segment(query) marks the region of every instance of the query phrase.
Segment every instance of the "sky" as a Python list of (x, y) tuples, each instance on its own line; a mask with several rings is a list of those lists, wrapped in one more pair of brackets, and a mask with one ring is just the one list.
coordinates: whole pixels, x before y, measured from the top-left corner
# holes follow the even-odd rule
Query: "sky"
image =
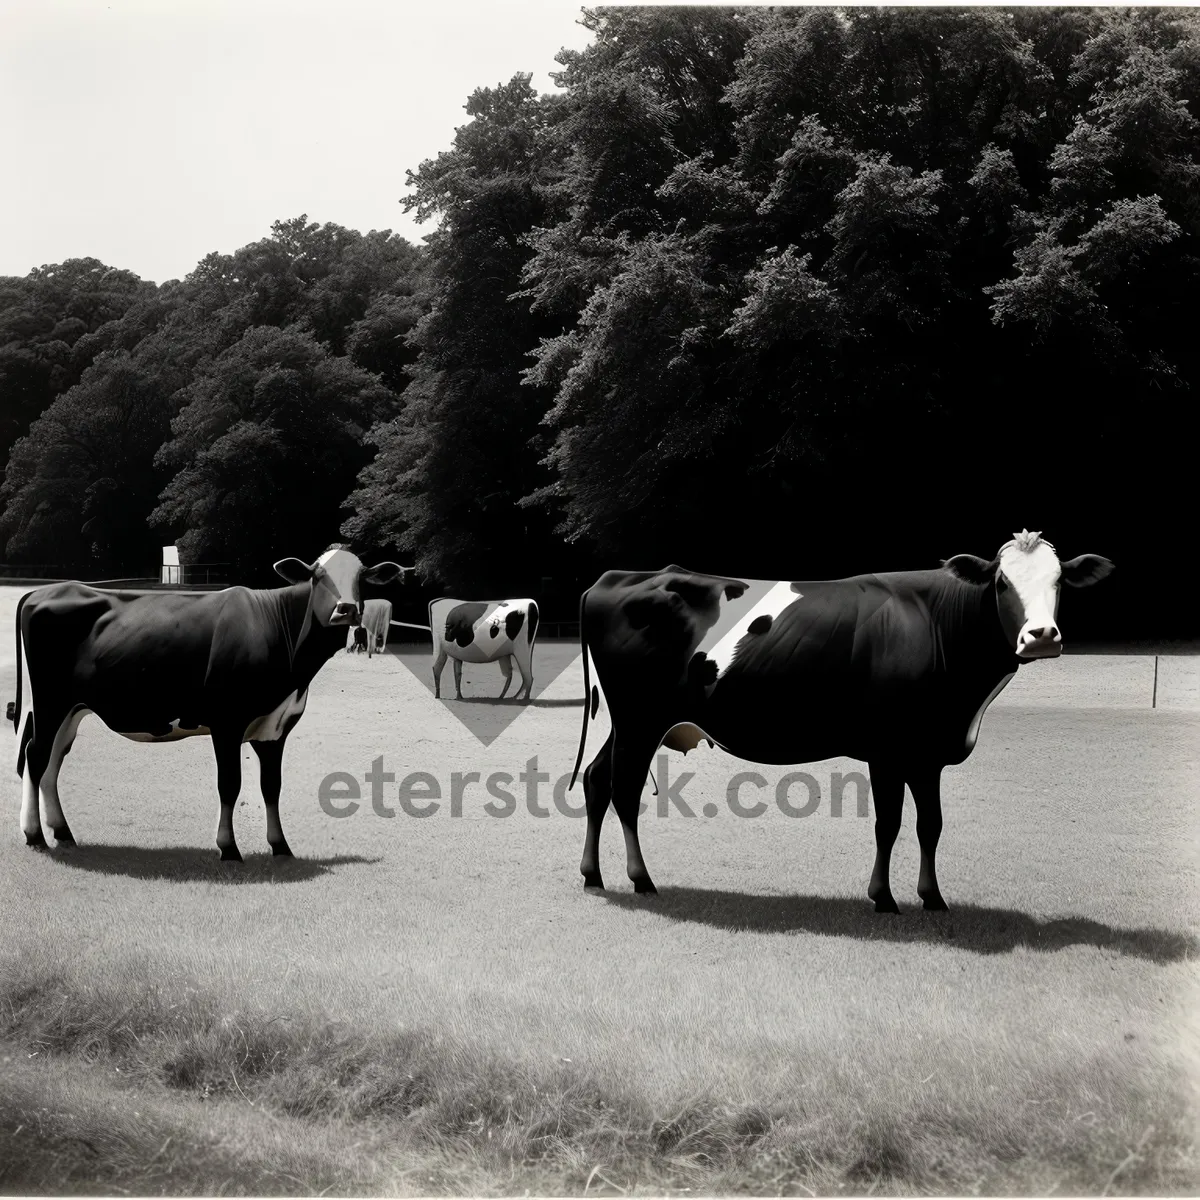
[(404, 212), (405, 173), (450, 147), (470, 92), (528, 71), (538, 91), (550, 91), (559, 48), (584, 48), (591, 36), (577, 23), (581, 5), (564, 0), (51, 0), (0, 0), (0, 275), (23, 275), (37, 266), (88, 255), (156, 282), (185, 276), (209, 251), (229, 252), (268, 235), (273, 222), (307, 214), (310, 221), (333, 222), (356, 230), (389, 229), (417, 241), (433, 229)]

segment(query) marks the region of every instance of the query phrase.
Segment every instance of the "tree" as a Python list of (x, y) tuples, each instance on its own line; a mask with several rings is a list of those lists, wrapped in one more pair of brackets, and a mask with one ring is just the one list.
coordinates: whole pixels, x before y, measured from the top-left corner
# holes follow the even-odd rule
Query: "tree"
[(11, 446), (58, 395), (75, 384), (94, 357), (88, 335), (122, 316), (131, 306), (154, 295), (155, 288), (132, 273), (110, 267), (91, 257), (37, 268), (22, 278), (0, 278), (0, 462), (6, 460)]
[(456, 132), (454, 148), (409, 174), (414, 193), (404, 203), (423, 217), (441, 213), (441, 227), (429, 238), (430, 308), (408, 336), (418, 355), (404, 396), (405, 412), (370, 433), (377, 452), (346, 504), (353, 514), (342, 527), (346, 536), (378, 547), (396, 547), (413, 555), (420, 574), (451, 587), (465, 587), (485, 577), (493, 588), (530, 586), (531, 573), (552, 573), (555, 554), (544, 517), (518, 509), (517, 501), (544, 479), (538, 435), (545, 402), (520, 384), (527, 353), (545, 327), (526, 303), (513, 296), (530, 253), (524, 237), (551, 212), (554, 163), (546, 149), (547, 137), (562, 109), (558, 99), (538, 96), (523, 74), (504, 85), (475, 91), (465, 108), (472, 120)]
[(288, 555), (314, 554), (336, 538), (340, 506), (367, 457), (362, 438), (371, 425), (395, 413), (398, 398), (375, 377), (344, 358), (333, 356), (311, 333), (293, 328), (255, 327), (198, 373), (182, 394), (182, 406), (154, 463), (171, 478), (149, 523), (177, 541), (184, 562), (231, 562), (241, 580), (267, 580), (272, 562)]

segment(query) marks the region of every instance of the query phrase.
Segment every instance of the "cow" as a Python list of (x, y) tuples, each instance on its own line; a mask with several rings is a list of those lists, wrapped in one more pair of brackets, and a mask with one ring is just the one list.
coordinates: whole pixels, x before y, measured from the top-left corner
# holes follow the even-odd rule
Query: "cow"
[(385, 648), (392, 616), (392, 603), (382, 599), (370, 599), (364, 602), (361, 624), (366, 633), (366, 646), (369, 658), (376, 651), (383, 652)]
[[(278, 561), (273, 568), (290, 586), (267, 590), (233, 587), (210, 593), (107, 591), (74, 581), (49, 585), (22, 596), (16, 612), (17, 695), (8, 712), (18, 732), (17, 773), (23, 777), (21, 824), (28, 846), (46, 847), (38, 806), (39, 791), (46, 825), (60, 845), (74, 843), (58, 794), (58, 773), (84, 716), (94, 712), (110, 729), (136, 742), (167, 742), (190, 736), (211, 736), (216, 762), (220, 815), (216, 838), (221, 860), (242, 861), (234, 836), (233, 810), (241, 788), (241, 744), (249, 742), (259, 759), (261, 788), (266, 807), (268, 842), (275, 856), (291, 856), (279, 819), (282, 756), (286, 739), (303, 714), (311, 680), (344, 642), (345, 629), (361, 619), (360, 583), (379, 585), (402, 579), (411, 569), (386, 561), (368, 570), (346, 547), (333, 545), (311, 565), (293, 557)], [(23, 712), (22, 677), (28, 678), (29, 704)]]
[(349, 631), (346, 648), (347, 653), (353, 652), (357, 653), (368, 648), (368, 639), (367, 632), (361, 624), (355, 626)]
[(435, 698), (440, 698), (440, 679), (448, 656), (453, 659), (456, 699), (463, 699), (461, 688), (462, 662), (499, 662), (504, 674), (504, 684), (499, 698), (504, 698), (512, 681), (512, 661), (516, 660), (522, 681), (515, 698), (528, 701), (533, 681), (532, 660), (539, 615), (537, 603), (529, 598), (498, 601), (464, 601), (442, 597), (429, 603), (429, 619), (433, 642)]
[[(921, 856), (917, 892), (926, 910), (945, 910), (936, 875), (935, 854), (942, 825), (940, 778), (943, 767), (962, 763), (974, 748), (984, 711), (1024, 663), (1062, 653), (1057, 614), (1060, 586), (1089, 587), (1112, 572), (1111, 561), (1088, 553), (1061, 564), (1052, 545), (1038, 533), (1020, 532), (990, 561), (964, 553), (944, 561), (940, 569), (864, 575), (822, 582), (783, 582), (752, 587), (748, 580), (694, 573), (674, 565), (652, 572), (607, 571), (581, 598), (580, 617), (587, 701), (572, 786), (580, 773), (589, 721), (595, 717), (602, 689), (612, 722), (610, 735), (584, 773), (587, 826), (581, 869), (585, 887), (604, 888), (597, 852), (601, 827), (610, 800), (624, 829), (628, 875), (639, 893), (656, 892), (642, 856), (637, 829), (640, 795), (658, 745), (686, 752), (704, 740), (744, 759), (773, 764), (805, 763), (842, 755), (867, 762), (876, 815), (876, 857), (867, 892), (878, 913), (899, 912), (890, 888), (890, 856), (900, 825), (906, 783), (914, 796)], [(590, 685), (593, 668), (601, 689)]]

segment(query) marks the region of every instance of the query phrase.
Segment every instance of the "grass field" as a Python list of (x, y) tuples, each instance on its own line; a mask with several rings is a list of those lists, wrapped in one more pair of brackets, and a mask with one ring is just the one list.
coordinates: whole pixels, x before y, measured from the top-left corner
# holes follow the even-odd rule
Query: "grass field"
[[(772, 802), (758, 819), (736, 818), (723, 801), (731, 774), (757, 768), (773, 787), (785, 770), (753, 767), (704, 748), (669, 763), (695, 816), (659, 815), (649, 789), (641, 841), (660, 895), (635, 897), (625, 875), (620, 827), (611, 815), (602, 842), (607, 894), (584, 894), (578, 870), (584, 823), (555, 809), (550, 787), (575, 761), (583, 680), (575, 661), (486, 747), (390, 652), (380, 660), (339, 654), (318, 678), (284, 763), (283, 824), (297, 859), (271, 861), (252, 753), (236, 821), (244, 866), (217, 862), (214, 766), (205, 738), (152, 747), (128, 743), (89, 718), (63, 771), (60, 792), (79, 847), (37, 854), (22, 845), (17, 776), (7, 769), (0, 846), (0, 1190), (32, 1193), (357, 1194), (899, 1193), (1173, 1194), (1197, 1192), (1198, 1035), (1197, 712), (1035, 704), (1037, 679), (1021, 674), (1031, 702), (994, 707), (968, 763), (947, 771), (939, 875), (949, 914), (920, 912), (911, 802), (892, 866), (900, 917), (876, 916), (865, 897), (874, 837), (848, 789), (842, 818), (830, 816), (829, 776), (862, 768), (846, 759), (806, 767), (823, 791), (812, 817), (789, 819)], [(388, 818), (373, 812), (368, 784), (355, 814), (334, 820), (317, 803), (321, 781), (335, 771), (361, 777), (382, 757)], [(512, 816), (488, 817), (483, 782), (469, 782), (454, 816), (452, 773), (511, 774)], [(400, 810), (397, 781), (420, 770), (439, 782), (440, 808), (419, 820)], [(0, 700), (13, 697), (11, 612), (18, 590), (0, 590)], [(537, 755), (545, 817), (531, 814), (518, 776)], [(466, 668), (468, 695), (499, 691), (499, 668)], [(571, 661), (569, 646), (541, 646), (534, 666)], [(1051, 676), (1065, 661), (1026, 668)]]

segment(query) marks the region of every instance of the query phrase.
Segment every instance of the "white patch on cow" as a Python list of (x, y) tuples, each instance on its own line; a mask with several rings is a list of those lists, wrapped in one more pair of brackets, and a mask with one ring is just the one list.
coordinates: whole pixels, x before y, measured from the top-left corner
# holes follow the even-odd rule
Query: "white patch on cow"
[(307, 689), (295, 692), (269, 713), (253, 721), (247, 728), (242, 741), (274, 741), (280, 738), (293, 718), (298, 718), (305, 710), (307, 698)]
[(747, 633), (750, 624), (759, 617), (767, 615), (774, 619), (792, 603), (801, 598), (801, 594), (793, 590), (790, 582), (782, 581), (773, 585), (737, 622), (731, 631), (724, 636), (707, 654), (708, 658), (717, 663), (718, 676), (725, 672), (732, 661), (737, 644)]
[[(334, 604), (354, 605), (360, 614), (359, 584), (362, 571), (362, 563), (353, 553), (343, 548), (335, 547), (323, 553), (317, 560), (315, 566), (321, 568), (317, 583), (331, 594)], [(339, 613), (335, 610), (328, 620), (329, 625), (343, 625), (357, 623), (357, 614), (353, 620), (349, 615)]]
[(1019, 658), (1055, 657), (1061, 653), (1061, 638), (1056, 623), (1061, 566), (1054, 548), (1037, 535), (1023, 531), (1000, 550), (999, 561), (1000, 570), (1016, 592), (1023, 610), (1023, 618), (1015, 648)]
[(674, 725), (662, 739), (661, 745), (669, 749), (673, 749), (685, 754), (702, 743), (712, 744), (713, 740), (698, 726), (689, 722)]

